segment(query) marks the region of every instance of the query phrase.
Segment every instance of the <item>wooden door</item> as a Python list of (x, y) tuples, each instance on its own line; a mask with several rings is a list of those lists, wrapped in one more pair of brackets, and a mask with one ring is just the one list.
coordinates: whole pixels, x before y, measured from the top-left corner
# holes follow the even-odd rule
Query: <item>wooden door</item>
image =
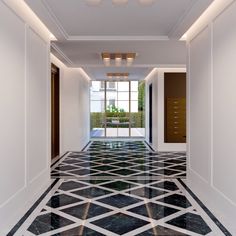
[(60, 79), (59, 68), (52, 64), (51, 67), (51, 157), (52, 159), (59, 155), (60, 149)]

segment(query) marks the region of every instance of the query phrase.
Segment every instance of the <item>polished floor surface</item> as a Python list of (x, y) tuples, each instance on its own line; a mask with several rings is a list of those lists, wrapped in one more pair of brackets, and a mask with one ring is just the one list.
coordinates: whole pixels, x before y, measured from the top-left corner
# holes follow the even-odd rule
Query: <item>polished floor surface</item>
[(86, 150), (79, 152), (70, 152), (52, 166), (52, 184), (39, 200), (33, 207), (14, 228), (9, 235), (18, 235), (31, 236), (35, 235), (72, 236), (84, 235), (97, 236), (105, 235), (110, 236), (124, 235), (129, 236), (134, 235), (143, 236), (160, 235), (158, 236), (205, 235), (213, 236), (228, 235), (226, 229), (205, 208), (196, 196), (185, 186), (186, 166), (186, 158), (185, 153), (176, 152), (170, 153), (163, 153), (153, 152), (143, 141), (131, 141), (127, 142), (117, 141), (93, 141)]

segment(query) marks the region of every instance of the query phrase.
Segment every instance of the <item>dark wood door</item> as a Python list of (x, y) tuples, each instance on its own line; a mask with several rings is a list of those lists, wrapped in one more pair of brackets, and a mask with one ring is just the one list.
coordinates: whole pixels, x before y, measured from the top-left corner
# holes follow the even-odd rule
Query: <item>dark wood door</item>
[(51, 157), (52, 159), (59, 155), (60, 149), (60, 77), (59, 68), (52, 64), (51, 67)]
[(153, 84), (149, 85), (149, 142), (152, 143), (152, 125), (153, 127), (152, 122), (153, 124), (152, 120), (153, 118), (152, 105), (152, 97), (153, 99), (152, 92), (152, 85)]

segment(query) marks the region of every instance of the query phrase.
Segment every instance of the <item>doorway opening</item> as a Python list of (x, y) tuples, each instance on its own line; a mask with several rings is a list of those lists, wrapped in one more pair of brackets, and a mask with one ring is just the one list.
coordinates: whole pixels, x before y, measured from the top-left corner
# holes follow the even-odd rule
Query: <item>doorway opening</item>
[(153, 99), (152, 92), (153, 92), (152, 89), (152, 84), (150, 84), (149, 87), (149, 143), (152, 143), (152, 125), (153, 127), (152, 122), (153, 124), (152, 119), (153, 116), (152, 111), (152, 97)]
[(51, 64), (51, 159), (53, 159), (58, 156), (59, 156), (60, 150), (60, 72), (58, 67), (57, 67), (53, 64)]
[(104, 137), (144, 137), (145, 133), (145, 106), (144, 108), (145, 100), (145, 81), (93, 81), (91, 86), (90, 97), (91, 137), (95, 138)]

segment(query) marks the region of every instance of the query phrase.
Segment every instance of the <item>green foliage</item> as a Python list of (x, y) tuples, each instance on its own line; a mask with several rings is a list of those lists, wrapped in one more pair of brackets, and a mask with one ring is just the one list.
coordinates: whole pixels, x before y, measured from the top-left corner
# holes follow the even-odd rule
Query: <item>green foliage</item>
[[(113, 113), (107, 113), (107, 122), (112, 122), (112, 117), (124, 117), (119, 119), (121, 123), (128, 122), (129, 122), (129, 118), (131, 121), (132, 128), (133, 127), (140, 128), (144, 128), (145, 126), (145, 116), (144, 111), (140, 111), (138, 112), (134, 112), (130, 113), (130, 118), (129, 117), (129, 113), (125, 113), (127, 112), (122, 113), (122, 116), (119, 115), (115, 116), (114, 115)], [(91, 129), (96, 128), (104, 127), (103, 125), (105, 120), (104, 115), (104, 113), (98, 112), (95, 112), (91, 113)], [(119, 127), (128, 127), (128, 125), (119, 125)], [(109, 125), (106, 127), (114, 127), (114, 125)]]
[(120, 108), (120, 109), (115, 106), (115, 105), (109, 105), (108, 107), (107, 105), (106, 112), (106, 116), (109, 117), (125, 117), (126, 114), (124, 109)]
[(145, 96), (145, 81), (141, 81), (140, 83), (139, 81), (138, 90), (138, 111), (144, 111), (145, 109), (145, 98), (144, 100)]

